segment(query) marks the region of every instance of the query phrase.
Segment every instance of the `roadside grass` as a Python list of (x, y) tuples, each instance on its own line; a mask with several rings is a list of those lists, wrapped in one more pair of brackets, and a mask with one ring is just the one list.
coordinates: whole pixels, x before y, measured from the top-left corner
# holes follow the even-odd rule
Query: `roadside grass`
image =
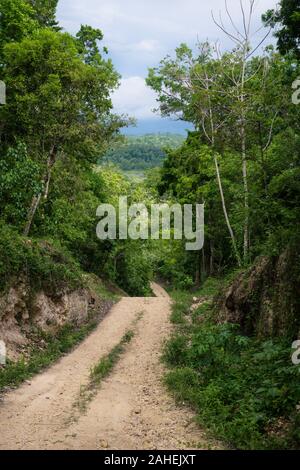
[(29, 352), (29, 359), (22, 358), (16, 362), (8, 361), (5, 367), (0, 370), (0, 392), (11, 387), (16, 387), (39, 372), (52, 364), (65, 354), (71, 351), (77, 345), (81, 342), (94, 330), (98, 323), (96, 320), (91, 320), (89, 323), (77, 328), (72, 325), (66, 325), (54, 336), (41, 333), (39, 339), (43, 339), (46, 345), (43, 351), (36, 346)]
[(220, 438), (232, 448), (248, 450), (273, 449), (296, 449), (300, 447), (300, 414), (299, 410), (300, 396), (300, 369), (291, 363), (291, 342), (285, 338), (261, 340), (241, 334), (238, 325), (226, 324), (216, 324), (213, 320), (213, 311), (209, 302), (203, 304), (193, 313), (188, 307), (193, 303), (193, 297), (215, 297), (219, 284), (213, 280), (208, 280), (201, 290), (193, 293), (170, 292), (175, 302), (174, 306), (176, 330), (164, 347), (163, 358), (169, 369), (165, 377), (165, 384), (179, 402), (190, 404), (195, 412), (197, 421), (216, 437)]
[(222, 281), (220, 279), (212, 278), (208, 278), (202, 287), (193, 292), (185, 290), (170, 290), (169, 293), (173, 300), (172, 310), (171, 317), (171, 322), (177, 325), (186, 326), (186, 321), (190, 312), (190, 308), (193, 302), (193, 298), (208, 297), (213, 298), (219, 291), (222, 285)]
[(105, 282), (97, 276), (95, 274), (89, 273), (85, 273), (83, 276), (84, 281), (87, 287), (96, 293), (101, 299), (106, 300), (111, 300), (118, 301), (121, 297), (121, 295), (116, 292), (114, 292), (106, 286)]
[(171, 296), (174, 301), (172, 305), (171, 320), (172, 324), (182, 325), (186, 324), (185, 323), (185, 317), (188, 313), (191, 302), (191, 296), (189, 292), (181, 291), (177, 290), (171, 292)]

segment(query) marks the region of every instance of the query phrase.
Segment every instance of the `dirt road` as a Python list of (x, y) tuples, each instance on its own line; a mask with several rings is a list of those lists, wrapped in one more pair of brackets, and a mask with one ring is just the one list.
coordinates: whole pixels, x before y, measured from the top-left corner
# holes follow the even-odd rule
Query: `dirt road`
[[(0, 449), (175, 449), (184, 449), (207, 448), (211, 446), (204, 434), (193, 422), (193, 416), (186, 408), (175, 405), (173, 398), (166, 392), (161, 382), (164, 367), (160, 362), (161, 344), (170, 333), (172, 327), (169, 321), (170, 307), (170, 299), (164, 290), (158, 285), (152, 286), (157, 297), (149, 298), (124, 298), (116, 305), (93, 333), (71, 353), (43, 373), (38, 375), (18, 389), (7, 394), (0, 406)], [(85, 413), (73, 406), (80, 395), (80, 391), (88, 382), (91, 367), (113, 348), (134, 324), (135, 335), (109, 377), (104, 380), (92, 401), (88, 404)]]

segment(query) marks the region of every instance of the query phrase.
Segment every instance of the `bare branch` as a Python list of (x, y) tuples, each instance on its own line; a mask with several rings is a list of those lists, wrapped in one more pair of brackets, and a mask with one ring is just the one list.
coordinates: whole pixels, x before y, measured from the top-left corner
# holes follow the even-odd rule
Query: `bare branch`
[(240, 6), (242, 14), (243, 20), (243, 24), (245, 35), (245, 40), (247, 40), (248, 35), (247, 35), (246, 18), (246, 17), (243, 5), (242, 0), (240, 0)]
[(228, 7), (228, 3), (227, 0), (225, 0), (225, 7), (227, 15), (232, 25), (238, 36), (240, 35), (240, 33), (234, 22), (232, 18), (232, 16), (230, 12)]
[(278, 111), (276, 111), (272, 120), (271, 126), (270, 128), (268, 140), (264, 148), (263, 147), (263, 152), (265, 152), (270, 145), (272, 140), (273, 132), (273, 131), (275, 120), (278, 114)]
[(270, 34), (272, 29), (273, 28), (270, 28), (266, 35), (263, 38), (255, 48), (246, 56), (246, 60), (248, 60), (251, 56), (255, 55), (254, 54), (265, 41)]
[(253, 17), (253, 13), (255, 2), (257, 0), (250, 0), (250, 7), (248, 23), (247, 37), (249, 38), (250, 34), (252, 18)]
[(211, 12), (212, 18), (216, 26), (220, 29), (237, 44), (242, 47), (243, 44), (241, 40), (233, 35), (234, 34), (229, 33), (222, 24), (222, 21), (221, 24), (216, 20), (214, 14), (212, 10)]

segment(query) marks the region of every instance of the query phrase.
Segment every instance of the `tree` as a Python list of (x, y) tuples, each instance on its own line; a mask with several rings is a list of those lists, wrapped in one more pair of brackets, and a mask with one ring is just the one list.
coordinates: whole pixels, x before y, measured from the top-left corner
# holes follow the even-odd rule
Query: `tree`
[(1, 218), (7, 222), (22, 229), (33, 194), (40, 192), (42, 190), (40, 181), (41, 177), (41, 169), (38, 163), (29, 157), (25, 144), (20, 143), (13, 148), (9, 148), (5, 154), (0, 156), (0, 208)]
[(243, 21), (243, 27), (240, 31), (235, 24), (227, 5), (227, 0), (225, 0), (225, 7), (227, 18), (231, 27), (227, 28), (224, 24), (221, 14), (218, 22), (213, 15), (214, 23), (219, 27), (234, 44), (234, 50), (229, 59), (227, 76), (231, 82), (230, 93), (236, 104), (235, 117), (238, 124), (238, 133), (240, 141), (242, 166), (242, 172), (244, 191), (244, 237), (243, 248), (244, 262), (248, 263), (248, 255), (250, 246), (249, 231), (249, 214), (250, 208), (249, 193), (247, 151), (247, 113), (250, 97), (246, 90), (250, 80), (255, 79), (256, 74), (260, 67), (255, 71), (252, 67), (249, 75), (249, 61), (254, 54), (262, 45), (270, 33), (270, 29), (264, 37), (254, 47), (252, 44), (253, 34), (252, 29), (253, 17), (256, 0), (248, 0), (249, 9), (247, 13), (242, 1), (240, 3), (241, 13)]
[[(88, 64), (92, 64), (99, 65), (102, 59), (99, 50), (98, 42), (103, 40), (103, 34), (101, 30), (92, 28), (91, 26), (85, 25), (81, 25), (80, 31), (76, 35), (78, 43), (78, 47), (79, 51), (83, 54), (85, 62)], [(107, 54), (107, 50), (104, 46), (103, 51)]]
[[(200, 133), (212, 149), (212, 154), (224, 216), (238, 265), (241, 266), (241, 261), (234, 232), (229, 218), (218, 161), (220, 144), (222, 140), (221, 135), (224, 129), (225, 118), (224, 113), (225, 106), (219, 89), (220, 75), (219, 63), (213, 60), (212, 54), (213, 50), (208, 43), (199, 44), (198, 54), (194, 57), (192, 51), (184, 44), (177, 48), (175, 61), (168, 57), (162, 60), (158, 69), (150, 69), (147, 84), (158, 93), (161, 113), (165, 115), (177, 115), (181, 118), (193, 122), (196, 128), (202, 131)], [(224, 83), (220, 83), (222, 89)]]
[[(241, 1), (240, 5), (243, 28), (240, 32), (235, 24), (225, 0), (225, 9), (230, 28), (225, 27), (221, 14), (218, 21), (213, 17), (215, 24), (234, 42), (234, 49), (229, 53), (221, 54), (219, 43), (212, 47), (209, 43), (200, 44), (195, 56), (185, 44), (176, 50), (176, 59), (172, 60), (169, 56), (161, 62), (157, 69), (149, 69), (148, 84), (158, 93), (161, 113), (166, 114), (171, 113), (194, 123), (197, 129), (201, 129), (203, 134), (213, 151), (216, 173), (224, 215), (238, 264), (242, 264), (236, 239), (229, 216), (219, 167), (218, 156), (226, 144), (233, 145), (241, 154), (241, 170), (244, 198), (243, 263), (249, 262), (250, 236), (250, 191), (248, 177), (248, 150), (247, 146), (250, 141), (248, 115), (254, 99), (252, 83), (256, 83), (256, 94), (260, 92), (256, 78), (262, 68), (266, 74), (267, 69), (264, 65), (264, 59), (259, 62), (256, 70), (252, 65), (252, 58), (269, 34), (269, 30), (255, 46), (251, 45), (253, 14), (256, 0), (248, 0), (249, 9), (247, 13)], [(272, 125), (267, 135), (272, 137)]]
[(60, 29), (56, 20), (56, 12), (58, 0), (27, 0), (32, 7), (34, 11), (34, 17), (37, 21), (41, 27), (47, 27), (52, 28), (56, 30)]
[(47, 200), (52, 170), (58, 158), (64, 158), (70, 153), (83, 162), (95, 162), (103, 150), (102, 146), (119, 128), (121, 121), (111, 115), (112, 104), (109, 93), (117, 86), (119, 78), (110, 61), (106, 61), (99, 55), (97, 62), (90, 65), (85, 63), (84, 56), (78, 49), (77, 40), (68, 34), (52, 31), (48, 28), (34, 31), (30, 38), (26, 38), (19, 42), (8, 44), (4, 47), (5, 79), (10, 99), (5, 109), (1, 110), (3, 117), (1, 139), (6, 144), (13, 144), (18, 140), (22, 140), (26, 143), (28, 151), (44, 168), (42, 183), (43, 190), (33, 197), (26, 224), (24, 234), (29, 233), (34, 217), (42, 199)]
[(274, 33), (278, 40), (278, 50), (284, 55), (290, 52), (294, 53), (300, 59), (300, 5), (298, 0), (281, 0), (277, 10), (268, 10), (266, 14), (263, 15), (263, 20), (268, 27), (270, 26), (274, 28), (279, 25), (279, 30)]
[(0, 70), (2, 74), (3, 63), (3, 59), (2, 55), (4, 46), (9, 43), (19, 41), (30, 34), (39, 27), (34, 18), (34, 12), (29, 3), (25, 0), (1, 0), (0, 5), (1, 5), (0, 12)]

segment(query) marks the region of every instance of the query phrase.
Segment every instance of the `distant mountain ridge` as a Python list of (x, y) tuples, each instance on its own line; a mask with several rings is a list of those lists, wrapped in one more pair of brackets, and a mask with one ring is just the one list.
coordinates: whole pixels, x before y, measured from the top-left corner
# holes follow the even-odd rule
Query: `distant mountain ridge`
[(131, 126), (123, 130), (122, 133), (127, 136), (142, 136), (148, 134), (156, 134), (160, 133), (167, 134), (165, 133), (179, 134), (186, 138), (188, 130), (194, 130), (194, 126), (190, 123), (178, 120), (174, 120), (166, 118), (156, 118), (154, 119), (139, 119), (136, 126)]

